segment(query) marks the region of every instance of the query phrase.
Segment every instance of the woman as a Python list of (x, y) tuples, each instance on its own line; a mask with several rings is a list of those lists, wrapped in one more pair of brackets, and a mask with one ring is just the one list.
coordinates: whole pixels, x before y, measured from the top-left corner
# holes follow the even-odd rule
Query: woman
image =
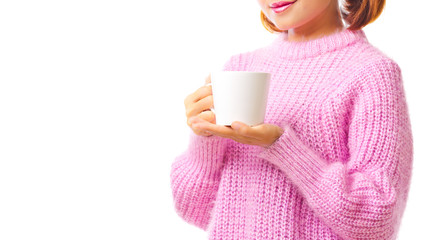
[(400, 68), (395, 62), (369, 43), (362, 28), (379, 17), (385, 3), (381, 0), (348, 0), (340, 10), (338, 0), (299, 0), (291, 2), (272, 0), (258, 0), (261, 7), (261, 19), (267, 30), (277, 33), (277, 38), (268, 46), (252, 51), (235, 55), (225, 64), (224, 71), (247, 71), (270, 72), (272, 76), (265, 120), (265, 124), (251, 127), (236, 121), (230, 127), (215, 125), (215, 115), (209, 110), (213, 107), (211, 87), (207, 84), (185, 98), (186, 113), (192, 132), (188, 149), (173, 162), (171, 172), (171, 183), (176, 211), (186, 221), (208, 231), (210, 239), (396, 239), (401, 219), (406, 205), (412, 169), (412, 135)]

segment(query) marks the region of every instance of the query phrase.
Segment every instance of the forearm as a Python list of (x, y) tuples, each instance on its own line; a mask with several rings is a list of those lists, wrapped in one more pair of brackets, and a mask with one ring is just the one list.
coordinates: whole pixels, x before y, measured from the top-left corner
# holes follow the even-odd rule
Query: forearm
[[(411, 153), (395, 155), (390, 154), (386, 161), (397, 166), (398, 171), (394, 172), (384, 168), (373, 168), (366, 171), (351, 171), (345, 162), (329, 163), (302, 141), (298, 137), (292, 129), (285, 129), (285, 134), (260, 156), (279, 167), (295, 185), (303, 195), (309, 205), (319, 216), (322, 220), (336, 232), (347, 239), (390, 239), (395, 233), (395, 226), (403, 211), (409, 185), (409, 179), (403, 176), (410, 176)], [(403, 147), (411, 148), (410, 142)], [(355, 158), (349, 161), (357, 161)], [(406, 152), (402, 149), (402, 153)]]

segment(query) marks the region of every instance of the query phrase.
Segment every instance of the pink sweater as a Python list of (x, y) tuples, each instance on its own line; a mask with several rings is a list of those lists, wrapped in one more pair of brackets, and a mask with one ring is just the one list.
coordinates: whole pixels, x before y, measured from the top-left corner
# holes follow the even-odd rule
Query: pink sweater
[(411, 177), (413, 149), (411, 128), (400, 69), (397, 64), (368, 42), (363, 30), (353, 31), (347, 30), (305, 42), (288, 42), (286, 33), (282, 33), (268, 46), (248, 52), (232, 56), (223, 70), (244, 71), (263, 71), (272, 73), (265, 123), (280, 125), (286, 132), (268, 148), (242, 144), (229, 139), (216, 136), (206, 137), (196, 135), (192, 132), (188, 149), (172, 163), (170, 176), (175, 208), (178, 215), (188, 222), (207, 231), (210, 239), (236, 240), (311, 239), (396, 239), (399, 227), (406, 204)]

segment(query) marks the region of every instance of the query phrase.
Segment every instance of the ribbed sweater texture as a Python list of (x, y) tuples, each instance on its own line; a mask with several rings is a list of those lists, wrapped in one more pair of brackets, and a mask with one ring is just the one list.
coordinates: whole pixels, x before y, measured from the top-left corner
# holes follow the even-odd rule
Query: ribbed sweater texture
[(400, 68), (393, 60), (369, 43), (363, 30), (354, 31), (345, 29), (316, 39), (300, 42), (288, 41), (287, 33), (280, 33), (269, 45), (255, 50), (233, 55), (224, 66), (223, 71), (245, 71), (268, 72), (272, 74), (265, 119), (265, 123), (275, 124), (284, 128), (284, 133), (269, 148), (243, 144), (216, 136), (207, 137), (196, 135), (190, 130), (190, 141), (187, 149), (171, 163), (170, 181), (174, 206), (178, 215), (187, 222), (207, 231), (210, 240), (224, 240), (335, 239), (396, 239), (407, 201), (412, 169), (413, 146), (411, 127)]

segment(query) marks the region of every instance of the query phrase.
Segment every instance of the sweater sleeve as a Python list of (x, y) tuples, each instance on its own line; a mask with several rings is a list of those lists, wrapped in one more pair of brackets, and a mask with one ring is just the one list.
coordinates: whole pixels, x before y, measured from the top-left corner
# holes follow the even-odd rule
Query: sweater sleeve
[(214, 206), (214, 203), (218, 189), (223, 161), (226, 145), (225, 139), (217, 136), (204, 137), (191, 133), (189, 146), (186, 152), (177, 157), (173, 163), (170, 177), (173, 196), (175, 209), (179, 216), (189, 223), (194, 225), (204, 230), (206, 230), (210, 220), (210, 213)]
[[(194, 225), (204, 230), (207, 230), (210, 220), (219, 185), (227, 143), (227, 139), (215, 135), (207, 137), (197, 135), (191, 131), (190, 136), (190, 141), (187, 150), (175, 159), (171, 166), (170, 179), (175, 210), (180, 217), (189, 223)], [(234, 70), (237, 56), (233, 56), (223, 65), (223, 71)]]
[(348, 158), (338, 162), (328, 162), (301, 140), (296, 132), (287, 124), (283, 125), (285, 133), (268, 148), (261, 153), (261, 157), (279, 167), (301, 192), (309, 205), (319, 218), (334, 231), (345, 239), (394, 239), (397, 234), (401, 219), (406, 205), (412, 169), (412, 155), (413, 149), (411, 129), (400, 70), (397, 64), (390, 60), (383, 60), (370, 64), (357, 74), (357, 80), (359, 87), (358, 93), (354, 100), (353, 111), (349, 116), (348, 139), (348, 145), (349, 151)]

